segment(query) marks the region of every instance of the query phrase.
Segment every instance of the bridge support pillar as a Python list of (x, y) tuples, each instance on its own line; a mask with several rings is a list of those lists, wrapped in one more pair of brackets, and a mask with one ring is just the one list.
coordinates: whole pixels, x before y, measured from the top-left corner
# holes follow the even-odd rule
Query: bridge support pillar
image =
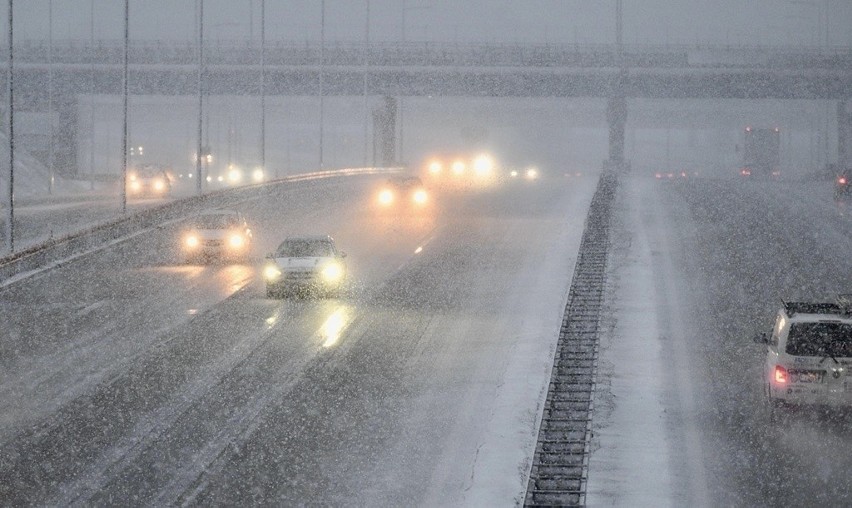
[(390, 167), (396, 165), (396, 156), (395, 152), (396, 142), (395, 136), (396, 132), (397, 101), (394, 97), (386, 96), (382, 106), (373, 111), (373, 117), (374, 126), (373, 155), (373, 159), (376, 165), (386, 167)]
[(625, 159), (624, 155), (625, 147), (625, 135), (627, 116), (627, 102), (625, 97), (621, 96), (610, 97), (607, 102), (607, 120), (609, 127), (609, 154), (608, 158), (604, 163), (604, 170), (611, 171), (625, 172), (629, 170), (629, 165)]
[(852, 99), (846, 99), (838, 102), (837, 107), (838, 143), (838, 167), (842, 169), (852, 169)]

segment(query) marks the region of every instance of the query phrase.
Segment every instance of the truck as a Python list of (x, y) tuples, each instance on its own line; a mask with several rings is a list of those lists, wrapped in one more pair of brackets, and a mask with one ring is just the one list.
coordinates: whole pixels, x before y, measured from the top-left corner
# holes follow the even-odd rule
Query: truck
[(739, 174), (745, 177), (776, 177), (780, 175), (780, 129), (776, 127), (772, 128), (754, 128), (749, 126), (744, 129), (743, 156), (743, 163)]

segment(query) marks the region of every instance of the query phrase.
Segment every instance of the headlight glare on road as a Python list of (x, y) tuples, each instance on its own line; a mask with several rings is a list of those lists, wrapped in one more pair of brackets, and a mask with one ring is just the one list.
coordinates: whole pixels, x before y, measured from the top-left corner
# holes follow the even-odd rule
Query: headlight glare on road
[(187, 236), (186, 237), (184, 242), (187, 247), (191, 248), (195, 248), (199, 246), (200, 242), (199, 238), (195, 235), (191, 234)]
[(415, 191), (413, 195), (413, 199), (415, 203), (420, 204), (425, 204), (428, 198), (427, 194), (425, 190), (420, 189), (416, 191)]
[(321, 273), (324, 280), (327, 282), (331, 283), (339, 281), (342, 277), (343, 273), (342, 267), (337, 263), (331, 263), (324, 267)]
[(264, 267), (263, 271), (263, 275), (266, 280), (271, 281), (277, 280), (281, 276), (281, 272), (275, 265), (269, 264)]

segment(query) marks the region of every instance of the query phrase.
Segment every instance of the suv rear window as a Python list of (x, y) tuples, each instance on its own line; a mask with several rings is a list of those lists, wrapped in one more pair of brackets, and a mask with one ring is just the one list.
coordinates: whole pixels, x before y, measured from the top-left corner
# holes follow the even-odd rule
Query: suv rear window
[(814, 322), (812, 323), (795, 323), (791, 325), (787, 340), (786, 353), (797, 356), (817, 356), (852, 357), (852, 324), (833, 322)]

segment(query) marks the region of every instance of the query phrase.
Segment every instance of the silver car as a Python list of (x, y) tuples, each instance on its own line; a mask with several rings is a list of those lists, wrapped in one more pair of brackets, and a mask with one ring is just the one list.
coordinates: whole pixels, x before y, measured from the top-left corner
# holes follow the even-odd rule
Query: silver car
[(275, 252), (267, 255), (263, 271), (263, 275), (266, 285), (267, 297), (277, 297), (286, 292), (295, 291), (318, 291), (333, 298), (338, 296), (346, 276), (345, 253), (338, 250), (333, 239), (329, 235), (315, 236), (287, 237), (278, 247)]

